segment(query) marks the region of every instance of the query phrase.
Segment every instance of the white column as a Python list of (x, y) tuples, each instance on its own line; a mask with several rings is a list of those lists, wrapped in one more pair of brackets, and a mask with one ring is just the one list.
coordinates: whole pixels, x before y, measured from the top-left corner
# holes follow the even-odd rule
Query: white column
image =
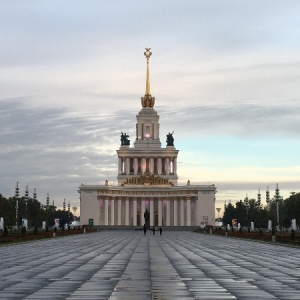
[(143, 139), (142, 132), (142, 124), (140, 123), (138, 123), (138, 139)]
[(134, 175), (137, 175), (138, 169), (138, 160), (135, 156), (134, 161)]
[(118, 159), (118, 174), (121, 174), (122, 172), (122, 159), (120, 156)]
[(177, 175), (177, 159), (178, 158), (174, 157), (173, 162), (173, 171), (174, 175)]
[(161, 175), (162, 171), (162, 160), (163, 159), (159, 158), (157, 160), (157, 167), (158, 175)]
[(178, 203), (176, 198), (174, 198), (174, 203), (173, 201), (174, 207), (174, 226), (177, 226), (177, 220), (178, 210), (177, 203)]
[(141, 223), (143, 226), (145, 222), (144, 218), (145, 208), (145, 200), (143, 199), (141, 199)]
[(180, 200), (180, 226), (184, 226), (184, 197), (181, 197)]
[(121, 211), (122, 203), (122, 199), (119, 198), (118, 201), (118, 210), (117, 208), (118, 212), (118, 225), (121, 225)]
[(125, 201), (125, 225), (128, 226), (129, 226), (129, 197), (127, 197)]
[(151, 157), (149, 163), (149, 170), (152, 175), (154, 172), (154, 159), (155, 158)]
[(187, 226), (191, 226), (191, 202), (190, 198), (187, 198), (186, 203), (187, 201), (186, 209), (187, 207)]
[(130, 167), (130, 158), (128, 157), (126, 157), (125, 164), (125, 169), (126, 175), (129, 175)]
[(158, 200), (158, 226), (162, 226), (162, 200), (160, 197)]
[(143, 175), (146, 171), (146, 158), (142, 158), (142, 164), (141, 169)]
[(110, 212), (111, 214), (110, 215), (111, 225), (114, 225), (114, 197), (110, 202), (111, 209)]
[(154, 224), (154, 198), (150, 199), (152, 198), (149, 199), (150, 203), (149, 201), (150, 209), (150, 226), (153, 226)]
[(165, 165), (166, 175), (169, 175), (170, 165), (170, 161), (168, 157), (165, 159)]
[(170, 199), (166, 199), (166, 226), (170, 226)]
[(100, 225), (100, 221), (101, 207), (101, 200), (99, 201), (98, 199), (97, 214), (97, 223), (93, 225)]
[(104, 201), (104, 225), (108, 225), (108, 201), (107, 196)]
[(137, 200), (135, 197), (133, 200), (133, 226), (137, 226)]

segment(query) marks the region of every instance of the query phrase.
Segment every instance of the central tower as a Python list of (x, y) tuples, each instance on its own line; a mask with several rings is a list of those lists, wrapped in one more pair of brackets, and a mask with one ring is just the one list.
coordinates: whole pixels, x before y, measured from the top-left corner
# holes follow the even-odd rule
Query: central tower
[(151, 48), (146, 48), (144, 54), (147, 60), (146, 84), (145, 95), (144, 97), (141, 97), (141, 102), (142, 108), (138, 115), (137, 114), (136, 135), (135, 148), (161, 148), (161, 144), (159, 136), (159, 117), (156, 111), (154, 110), (155, 98), (151, 96), (150, 87), (150, 82), (149, 61), (151, 54), (152, 56)]
[[(118, 184), (120, 185), (136, 176), (152, 175), (161, 177), (165, 182), (169, 181), (173, 185), (177, 185), (178, 176), (177, 175), (177, 160), (178, 150), (176, 150), (173, 144), (173, 134), (169, 133), (168, 136), (167, 146), (164, 148), (161, 147), (159, 121), (159, 116), (154, 108), (155, 98), (151, 96), (150, 85), (150, 72), (149, 61), (152, 54), (151, 48), (146, 48), (144, 53), (147, 62), (146, 77), (146, 84), (145, 95), (141, 99), (142, 108), (136, 117), (137, 121), (136, 126), (136, 135), (133, 149), (130, 148), (129, 141), (122, 142), (120, 147), (117, 151), (119, 161), (118, 172)], [(139, 181), (137, 179), (136, 182), (144, 182), (144, 180)], [(170, 137), (172, 140), (170, 143)]]

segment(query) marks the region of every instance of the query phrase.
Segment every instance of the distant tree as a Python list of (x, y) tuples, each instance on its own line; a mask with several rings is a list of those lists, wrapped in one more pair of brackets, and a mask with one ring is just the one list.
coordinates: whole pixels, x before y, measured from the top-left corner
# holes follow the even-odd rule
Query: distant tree
[(36, 227), (34, 226), (40, 227), (42, 226), (42, 222), (45, 220), (46, 214), (45, 210), (43, 208), (38, 200), (34, 199), (30, 199), (29, 198), (27, 207), (28, 213), (28, 219), (30, 226)]
[[(20, 197), (18, 200), (18, 224), (21, 224), (21, 220), (25, 217), (28, 221), (28, 227), (34, 227), (36, 226), (41, 227), (43, 221), (46, 221), (47, 226), (54, 226), (54, 219), (60, 219), (60, 224), (63, 225), (67, 223), (69, 224), (73, 218), (73, 213), (66, 211), (57, 210), (55, 206), (46, 206), (41, 204), (38, 200), (30, 198), (26, 201), (25, 197)], [(15, 197), (11, 197), (7, 199), (0, 193), (0, 217), (4, 217), (5, 226), (11, 227), (16, 224), (16, 204), (17, 202)]]
[(243, 201), (241, 200), (237, 202), (236, 201), (235, 213), (234, 215), (237, 220), (237, 222), (241, 224), (242, 227), (247, 226), (247, 212), (246, 207)]
[(226, 205), (223, 217), (223, 223), (226, 227), (228, 223), (229, 224), (232, 225), (232, 219), (235, 219), (236, 213), (235, 215), (235, 210), (234, 206), (230, 203), (227, 205)]
[(296, 219), (299, 223), (300, 219), (300, 193), (297, 193), (293, 192), (290, 197), (284, 200), (281, 207), (280, 208), (280, 213), (283, 227), (290, 227), (291, 225), (291, 219)]
[(7, 227), (14, 225), (16, 222), (15, 217), (16, 219), (16, 212), (15, 208), (16, 206), (16, 202), (14, 198), (7, 199), (1, 195), (0, 200), (0, 217), (2, 217), (4, 218), (5, 226), (9, 226)]

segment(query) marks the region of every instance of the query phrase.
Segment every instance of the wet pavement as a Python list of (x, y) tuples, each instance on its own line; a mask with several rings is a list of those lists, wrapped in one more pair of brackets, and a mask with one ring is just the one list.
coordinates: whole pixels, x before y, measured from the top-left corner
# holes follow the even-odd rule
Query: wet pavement
[(0, 248), (0, 299), (45, 299), (52, 300), (61, 299), (76, 300), (91, 299), (129, 300), (158, 299), (207, 299), (300, 299), (300, 249), (273, 244), (254, 242), (182, 231), (164, 231), (162, 235), (154, 235), (149, 231), (145, 237), (142, 231), (104, 231), (97, 233), (45, 240)]

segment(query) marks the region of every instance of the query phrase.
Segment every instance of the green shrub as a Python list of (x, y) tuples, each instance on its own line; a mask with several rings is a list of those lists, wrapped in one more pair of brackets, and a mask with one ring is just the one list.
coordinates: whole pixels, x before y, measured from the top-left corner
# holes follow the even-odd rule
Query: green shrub
[(293, 228), (291, 231), (290, 237), (293, 241), (295, 238), (295, 231)]
[(54, 230), (52, 231), (57, 232), (57, 227), (54, 227)]
[(276, 232), (275, 227), (272, 227), (272, 236), (275, 236), (276, 234)]
[(263, 234), (262, 228), (260, 228), (259, 231), (259, 235), (262, 236)]
[(25, 226), (22, 226), (21, 233), (22, 234), (26, 234), (26, 230), (27, 231)]
[(4, 227), (3, 236), (8, 236), (8, 228), (6, 226)]
[(38, 235), (38, 227), (36, 225), (34, 228), (34, 234), (37, 235)]

